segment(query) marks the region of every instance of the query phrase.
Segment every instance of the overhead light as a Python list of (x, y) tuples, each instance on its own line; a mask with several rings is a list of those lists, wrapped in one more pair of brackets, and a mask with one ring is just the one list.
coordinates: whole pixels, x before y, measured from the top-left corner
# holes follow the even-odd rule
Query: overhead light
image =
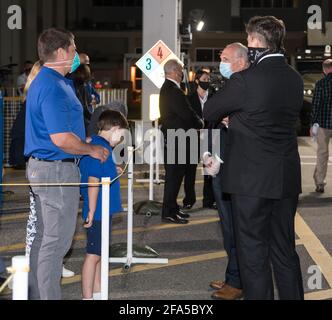
[(202, 31), (203, 27), (204, 29), (205, 22), (201, 20), (198, 24), (196, 29), (198, 32)]

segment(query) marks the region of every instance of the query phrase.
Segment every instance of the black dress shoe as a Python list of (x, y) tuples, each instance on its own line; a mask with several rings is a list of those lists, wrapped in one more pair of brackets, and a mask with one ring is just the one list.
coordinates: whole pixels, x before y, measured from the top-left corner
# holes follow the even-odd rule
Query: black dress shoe
[(180, 210), (177, 215), (181, 218), (184, 219), (189, 219), (190, 217), (190, 215), (186, 213), (185, 213)]
[(188, 224), (189, 222), (188, 220), (184, 219), (183, 219), (178, 215), (176, 215), (172, 217), (162, 217), (162, 221), (166, 223), (183, 224)]
[(188, 210), (192, 209), (193, 205), (185, 205), (181, 208), (184, 210)]
[(316, 193), (324, 193), (325, 192), (324, 187), (324, 185), (318, 185), (316, 189)]
[(218, 210), (217, 205), (216, 203), (212, 203), (214, 204), (207, 205), (203, 205), (203, 208), (208, 209)]

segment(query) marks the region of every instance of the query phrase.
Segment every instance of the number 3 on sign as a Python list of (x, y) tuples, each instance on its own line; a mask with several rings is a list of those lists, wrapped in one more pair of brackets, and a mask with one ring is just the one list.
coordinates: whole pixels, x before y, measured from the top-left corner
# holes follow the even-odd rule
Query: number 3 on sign
[(151, 70), (152, 66), (152, 62), (151, 58), (147, 58), (146, 61), (147, 65), (146, 63), (146, 70), (149, 71)]

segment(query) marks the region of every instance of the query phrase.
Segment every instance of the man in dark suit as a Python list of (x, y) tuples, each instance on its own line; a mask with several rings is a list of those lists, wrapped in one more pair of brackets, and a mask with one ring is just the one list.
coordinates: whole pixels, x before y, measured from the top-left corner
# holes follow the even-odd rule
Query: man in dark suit
[[(228, 263), (224, 281), (215, 281), (211, 282), (210, 286), (217, 291), (212, 294), (212, 299), (230, 300), (234, 300), (242, 298), (243, 294), (237, 255), (231, 200), (230, 195), (223, 192), (223, 187), (222, 178), (224, 173), (223, 162), (225, 158), (227, 135), (229, 120), (224, 118), (223, 121), (214, 124), (212, 128), (214, 131), (213, 138), (217, 133), (220, 139), (213, 139), (209, 136), (209, 151), (203, 155), (203, 159), (206, 173), (211, 177), (213, 177), (212, 182), (222, 229), (224, 248), (228, 256)], [(220, 72), (225, 79), (229, 79), (232, 73), (243, 71), (249, 67), (248, 54), (248, 49), (240, 43), (232, 43), (225, 48), (220, 55), (221, 62)], [(225, 68), (225, 64), (230, 66)], [(218, 147), (218, 142), (220, 149)]]
[(274, 17), (253, 17), (247, 25), (249, 57), (253, 65), (247, 70), (234, 74), (224, 87), (208, 103), (203, 115), (207, 121), (220, 120), (229, 114), (230, 122), (227, 140), (223, 180), (224, 191), (231, 194), (232, 206), (241, 278), (244, 289), (245, 299), (274, 299), (274, 292), (271, 265), (272, 264), (280, 299), (304, 300), (303, 286), (299, 258), (296, 252), (294, 223), (301, 186), (301, 169), (295, 125), (300, 113), (303, 101), (303, 82), (299, 74), (287, 64), (284, 56), (283, 43), (286, 33), (284, 23)]
[[(186, 153), (187, 143), (180, 145), (179, 140), (174, 143), (168, 139), (168, 131), (182, 129), (185, 131), (192, 129), (203, 129), (204, 123), (191, 108), (186, 96), (180, 87), (183, 75), (183, 67), (175, 60), (170, 60), (164, 66), (166, 80), (160, 92), (160, 101), (161, 127), (165, 140), (165, 169), (166, 173), (165, 178), (164, 197), (162, 215), (162, 220), (167, 223), (188, 224), (189, 215), (181, 212), (177, 203), (177, 198), (184, 176), (187, 163), (181, 163), (178, 158), (180, 150)], [(174, 163), (168, 161), (168, 154), (175, 151), (175, 161)], [(173, 148), (175, 145), (175, 150)]]

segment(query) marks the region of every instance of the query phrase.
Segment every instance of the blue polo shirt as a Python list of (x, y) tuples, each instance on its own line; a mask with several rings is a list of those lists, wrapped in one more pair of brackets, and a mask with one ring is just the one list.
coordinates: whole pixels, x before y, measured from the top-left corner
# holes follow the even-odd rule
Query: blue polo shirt
[(66, 153), (53, 144), (50, 135), (62, 133), (72, 133), (85, 142), (85, 133), (83, 115), (83, 108), (74, 91), (72, 80), (67, 79), (57, 72), (47, 67), (43, 67), (40, 72), (32, 83), (27, 95), (26, 110), (26, 124), (25, 155), (28, 157), (33, 156), (41, 159), (50, 160), (60, 160), (78, 157)]
[[(110, 155), (108, 159), (105, 163), (101, 163), (100, 160), (95, 159), (89, 156), (83, 157), (80, 162), (81, 180), (82, 183), (87, 183), (89, 177), (93, 177), (101, 180), (103, 178), (110, 177), (111, 181), (118, 176), (116, 166), (113, 160), (113, 150), (105, 139), (99, 136), (93, 136), (90, 144), (102, 146), (106, 148), (110, 151)], [(116, 213), (122, 212), (123, 210), (121, 203), (120, 181), (118, 180), (112, 184), (110, 188), (110, 216)], [(83, 207), (83, 219), (86, 220), (88, 215), (89, 210), (88, 187), (83, 185), (81, 188), (81, 194), (84, 200)], [(100, 186), (97, 203), (96, 211), (94, 217), (94, 221), (101, 221), (102, 213), (102, 189)]]

